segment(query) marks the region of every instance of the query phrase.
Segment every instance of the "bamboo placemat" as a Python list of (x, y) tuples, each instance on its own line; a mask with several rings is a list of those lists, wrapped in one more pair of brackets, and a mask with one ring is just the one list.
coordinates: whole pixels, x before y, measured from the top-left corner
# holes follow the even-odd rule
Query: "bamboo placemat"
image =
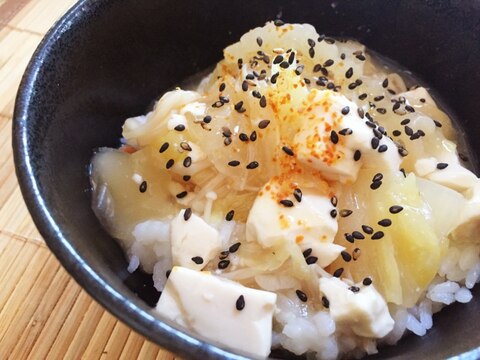
[(57, 19), (74, 4), (75, 0), (0, 0), (0, 289), (0, 359), (79, 359), (174, 359), (173, 355), (145, 339), (117, 320), (88, 296), (64, 270), (46, 246), (34, 225), (25, 206), (15, 177), (11, 145), (11, 127), (15, 95), (24, 70), (33, 52), (43, 36)]

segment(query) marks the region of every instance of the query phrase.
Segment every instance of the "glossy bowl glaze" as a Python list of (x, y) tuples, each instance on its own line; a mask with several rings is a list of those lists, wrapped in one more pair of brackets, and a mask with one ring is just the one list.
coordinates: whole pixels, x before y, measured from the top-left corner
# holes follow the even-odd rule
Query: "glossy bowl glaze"
[[(186, 358), (210, 359), (242, 357), (207, 342), (195, 335), (183, 333), (154, 314), (151, 306), (159, 298), (148, 277), (138, 273), (129, 275), (125, 258), (119, 246), (102, 228), (91, 209), (87, 169), (93, 150), (99, 146), (118, 146), (122, 122), (128, 117), (144, 113), (153, 100), (180, 81), (220, 61), (225, 46), (238, 40), (242, 33), (279, 16), (286, 22), (312, 23), (319, 32), (334, 36), (356, 38), (371, 48), (397, 61), (420, 76), (436, 90), (461, 121), (474, 154), (480, 154), (479, 90), (480, 82), (480, 1), (390, 0), (294, 1), (270, 1), (154, 0), (83, 0), (73, 7), (48, 33), (33, 56), (19, 89), (14, 116), (13, 141), (16, 169), (23, 195), (34, 220), (48, 245), (68, 271), (88, 293), (113, 314), (137, 331), (164, 347)], [(477, 286), (474, 300), (466, 305), (454, 304), (435, 316), (433, 329), (424, 337), (407, 336), (397, 346), (382, 349), (374, 358), (417, 359), (444, 358), (460, 354), (465, 358), (480, 358), (480, 294)]]

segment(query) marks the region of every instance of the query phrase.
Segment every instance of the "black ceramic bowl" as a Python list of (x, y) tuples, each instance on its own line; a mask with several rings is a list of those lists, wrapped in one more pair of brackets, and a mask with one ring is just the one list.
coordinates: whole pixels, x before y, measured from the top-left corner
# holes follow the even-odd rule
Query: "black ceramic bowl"
[[(33, 56), (18, 92), (13, 133), (16, 169), (22, 192), (35, 222), (48, 245), (71, 275), (103, 306), (131, 327), (162, 346), (188, 358), (233, 358), (237, 356), (198, 337), (183, 333), (154, 314), (151, 306), (158, 296), (148, 279), (140, 274), (129, 275), (125, 258), (117, 243), (102, 229), (91, 209), (87, 166), (95, 147), (118, 145), (122, 122), (128, 117), (144, 113), (153, 100), (180, 81), (220, 60), (225, 46), (238, 40), (242, 33), (280, 15), (285, 21), (312, 23), (319, 32), (335, 36), (356, 38), (371, 48), (395, 60), (422, 77), (443, 97), (461, 121), (474, 153), (480, 154), (479, 90), (480, 80), (480, 4), (478, 0), (453, 1), (419, 0), (284, 1), (142, 0), (83, 0), (71, 9), (47, 35)], [(435, 316), (434, 328), (423, 338), (409, 336), (394, 347), (382, 349), (376, 357), (401, 359), (442, 358), (463, 354), (467, 359), (480, 357), (480, 293), (478, 287), (474, 292), (477, 297), (467, 305), (454, 304)]]

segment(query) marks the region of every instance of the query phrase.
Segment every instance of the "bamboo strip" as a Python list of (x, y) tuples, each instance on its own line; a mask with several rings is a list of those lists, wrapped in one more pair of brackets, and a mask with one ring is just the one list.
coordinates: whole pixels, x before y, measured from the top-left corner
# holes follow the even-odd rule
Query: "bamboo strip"
[[(42, 267), (46, 264), (47, 260), (50, 255), (48, 249), (36, 249), (37, 252), (30, 262), (30, 267), (29, 265), (14, 290), (9, 297), (7, 302), (3, 308), (2, 314), (0, 314), (0, 348), (2, 352), (10, 353), (17, 343), (17, 339), (21, 338), (22, 334), (38, 306), (41, 299), (38, 294), (43, 292), (55, 274), (50, 271), (42, 271)], [(35, 248), (31, 244), (28, 248)]]
[(36, 313), (37, 321), (40, 325), (36, 334), (31, 336), (32, 344), (28, 346), (17, 346), (12, 354), (12, 358), (17, 359), (33, 358), (36, 359), (44, 359), (51, 348), (52, 340), (57, 336), (59, 331), (63, 324), (65, 319), (80, 291), (79, 287), (68, 275), (62, 268), (56, 275), (57, 275), (48, 290), (49, 298), (44, 307), (42, 302)]
[(118, 359), (123, 350), (129, 335), (131, 331), (129, 328), (119, 321), (117, 321), (105, 347), (100, 359), (104, 360), (111, 359)]
[(78, 330), (78, 326), (81, 322), (93, 301), (85, 291), (81, 291), (65, 320), (57, 336), (52, 341), (52, 345), (46, 358), (57, 359), (61, 359), (65, 354), (69, 344), (71, 344)]
[(31, 31), (38, 33), (45, 34), (58, 18), (68, 10), (77, 1), (75, 0), (44, 1), (30, 1), (9, 23), (9, 25), (21, 30), (25, 29)]
[(108, 342), (108, 340), (112, 333), (116, 322), (115, 318), (108, 313), (104, 311), (101, 318), (83, 355), (84, 359), (99, 359), (104, 352), (104, 348)]

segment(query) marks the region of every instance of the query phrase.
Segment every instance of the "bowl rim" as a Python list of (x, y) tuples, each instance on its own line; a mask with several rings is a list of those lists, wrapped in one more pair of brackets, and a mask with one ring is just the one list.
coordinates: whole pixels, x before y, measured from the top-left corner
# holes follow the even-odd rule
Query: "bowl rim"
[(98, 303), (111, 314), (135, 331), (160, 346), (179, 355), (189, 358), (228, 359), (247, 359), (247, 355), (236, 354), (209, 343), (208, 340), (190, 335), (176, 328), (172, 322), (161, 320), (159, 316), (155, 317), (136, 305), (116, 290), (97, 274), (91, 266), (84, 261), (80, 255), (70, 243), (47, 206), (42, 196), (38, 182), (34, 174), (28, 144), (27, 125), (29, 121), (29, 110), (34, 105), (31, 101), (38, 79), (38, 74), (44, 63), (45, 59), (49, 57), (51, 49), (64, 34), (72, 30), (78, 22), (84, 20), (86, 14), (97, 9), (110, 1), (79, 0), (50, 28), (35, 50), (27, 66), (20, 83), (15, 100), (15, 104), (12, 122), (12, 143), (15, 171), (21, 192), (34, 223), (51, 251), (71, 277)]
[[(87, 264), (69, 242), (46, 205), (34, 174), (30, 154), (28, 150), (28, 136), (27, 132), (28, 114), (32, 105), (31, 98), (34, 92), (40, 70), (51, 49), (64, 33), (71, 31), (79, 21), (84, 20), (83, 13), (87, 13), (112, 2), (108, 0), (101, 1), (89, 0), (79, 0), (50, 28), (35, 50), (25, 70), (17, 92), (12, 122), (12, 145), (15, 170), (21, 192), (30, 214), (37, 228), (51, 251), (71, 277), (98, 303), (107, 311), (129, 327), (163, 348), (188, 358), (217, 359), (248, 359), (250, 355), (240, 355), (223, 349), (208, 342), (208, 340), (190, 335), (175, 327), (172, 323), (153, 316), (143, 309), (139, 307), (112, 287)], [(448, 358), (458, 360), (471, 360), (480, 358), (480, 346)]]

